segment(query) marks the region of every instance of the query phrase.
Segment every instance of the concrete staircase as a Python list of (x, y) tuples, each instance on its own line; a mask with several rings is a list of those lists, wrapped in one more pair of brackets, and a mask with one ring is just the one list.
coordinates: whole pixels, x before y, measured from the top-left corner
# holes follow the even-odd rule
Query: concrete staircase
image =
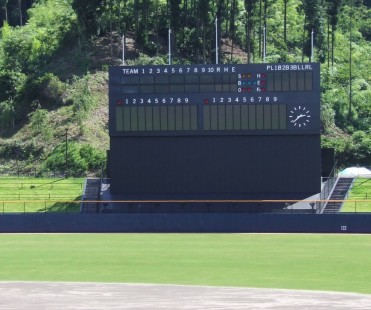
[[(97, 178), (87, 178), (85, 184), (84, 188), (83, 201), (80, 207), (81, 214), (82, 213), (95, 213), (99, 212), (99, 203), (101, 187), (101, 179)], [(84, 202), (86, 201), (95, 201), (93, 202)]]
[[(344, 200), (352, 184), (353, 180), (353, 178), (338, 178), (337, 182), (329, 198), (330, 201), (333, 200)], [(327, 202), (327, 203), (323, 211), (323, 214), (331, 214), (338, 213), (343, 203), (342, 201), (338, 201), (340, 202)]]

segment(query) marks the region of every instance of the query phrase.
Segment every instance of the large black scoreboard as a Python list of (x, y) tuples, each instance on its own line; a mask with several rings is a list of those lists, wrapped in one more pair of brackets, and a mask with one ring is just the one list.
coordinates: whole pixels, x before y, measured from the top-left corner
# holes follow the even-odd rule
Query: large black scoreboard
[(289, 63), (285, 64), (223, 65), (125, 66), (110, 67), (109, 76), (109, 98), (110, 164), (111, 192), (128, 199), (301, 199), (320, 191), (320, 72), (318, 63)]

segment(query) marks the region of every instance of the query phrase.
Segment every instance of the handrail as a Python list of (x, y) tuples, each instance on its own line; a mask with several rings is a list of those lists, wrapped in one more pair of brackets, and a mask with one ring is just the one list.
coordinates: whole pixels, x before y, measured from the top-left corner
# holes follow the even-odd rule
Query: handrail
[[(161, 204), (174, 204), (174, 208), (181, 205), (184, 206), (188, 205), (195, 212), (194, 206), (202, 208), (205, 206), (214, 204), (216, 206), (219, 204), (230, 204), (232, 209), (233, 206), (239, 205), (242, 207), (246, 207), (245, 211), (262, 205), (263, 204), (278, 203), (282, 204), (302, 202), (304, 200), (228, 200), (204, 200), (200, 199), (188, 200), (180, 200), (176, 199), (172, 200), (60, 200), (56, 199), (54, 200), (0, 200), (0, 214), (11, 213), (33, 213), (42, 212), (46, 213), (51, 212), (77, 212), (81, 213), (81, 209), (79, 207), (83, 203), (89, 203), (100, 206), (106, 205), (106, 206), (110, 204), (113, 212), (120, 212), (120, 207), (123, 206), (140, 205), (147, 204), (152, 207), (155, 208)], [(357, 214), (357, 204), (361, 206), (365, 204), (370, 207), (371, 203), (371, 199), (345, 199), (339, 200), (305, 200), (306, 203), (310, 203), (317, 204), (323, 202), (340, 202), (355, 203), (355, 211)], [(301, 212), (300, 209), (285, 210), (282, 207), (283, 213), (292, 213), (296, 211)], [(95, 212), (107, 212), (107, 208), (103, 209), (98, 208)], [(115, 204), (119, 208), (115, 210)], [(225, 211), (227, 211), (229, 207), (227, 205)], [(186, 208), (182, 210), (186, 213)], [(368, 212), (367, 210), (361, 212)], [(206, 212), (212, 212), (211, 210)]]
[(337, 177), (331, 177), (333, 178), (328, 178), (321, 192), (320, 197), (321, 202), (318, 205), (317, 209), (317, 213), (322, 213), (326, 205), (329, 201), (330, 200), (328, 200), (336, 185), (336, 183), (338, 179)]
[(320, 199), (324, 201), (317, 204), (316, 213), (322, 213), (323, 211), (334, 188), (337, 180), (338, 179), (337, 174), (337, 168), (338, 160), (336, 160), (333, 167), (328, 176), (324, 186), (320, 194)]
[[(0, 203), (28, 203), (38, 203), (51, 202), (55, 203), (59, 202), (64, 203), (80, 203), (84, 202), (89, 203), (100, 203), (104, 202), (107, 203), (294, 203), (303, 202), (303, 200), (292, 200), (294, 199), (286, 200), (269, 200), (271, 199), (263, 200), (242, 200), (244, 199), (236, 200), (231, 200), (227, 199), (223, 200), (204, 200), (200, 199), (182, 200), (170, 199), (168, 200), (0, 200)], [(312, 200), (305, 200), (306, 203), (331, 202), (370, 202), (371, 204), (371, 199), (343, 199), (339, 200), (335, 199), (329, 200), (314, 199)]]
[(85, 199), (85, 195), (87, 183), (87, 178), (85, 178), (84, 181), (82, 191), (82, 201), (80, 203), (80, 214), (83, 210), (83, 202)]

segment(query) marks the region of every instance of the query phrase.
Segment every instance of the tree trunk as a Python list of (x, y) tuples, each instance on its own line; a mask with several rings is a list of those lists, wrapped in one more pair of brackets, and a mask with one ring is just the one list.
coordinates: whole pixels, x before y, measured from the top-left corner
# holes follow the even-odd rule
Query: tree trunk
[(287, 6), (288, 0), (284, 0), (284, 43), (287, 44)]
[(264, 38), (265, 38), (264, 44), (265, 48), (263, 48), (266, 56), (267, 50), (267, 14), (268, 4), (268, 0), (264, 0), (264, 22), (265, 34)]
[(19, 18), (20, 26), (23, 26), (23, 18), (22, 13), (21, 0), (18, 0), (18, 4)]
[(5, 1), (4, 6), (5, 20), (8, 24), (9, 22), (8, 15), (8, 11), (7, 7), (8, 1)]
[[(227, 17), (226, 21), (226, 25), (225, 32), (227, 37), (229, 32), (229, 30), (228, 32), (229, 28), (229, 22), (228, 24), (229, 19)], [(226, 7), (228, 11), (229, 3), (231, 1), (227, 0)], [(222, 21), (221, 22), (222, 24)]]
[(138, 44), (137, 46), (137, 41), (139, 37), (139, 4), (139, 0), (134, 0), (134, 7), (135, 27), (134, 29), (136, 41), (135, 39), (135, 46), (137, 50)]
[(328, 52), (327, 54), (328, 58), (327, 56), (328, 60), (327, 58), (328, 70), (330, 66), (330, 17), (328, 14), (327, 25), (327, 46)]
[(332, 29), (332, 36), (331, 34), (332, 39), (331, 42), (332, 40), (331, 45), (331, 59), (332, 69), (334, 66), (334, 53), (335, 37), (335, 31), (336, 30)]
[(236, 5), (236, 0), (234, 0), (232, 1), (231, 18), (230, 28), (231, 46), (231, 51), (230, 60), (232, 63), (233, 57), (234, 48), (235, 30), (235, 23)]
[(250, 57), (251, 59), (251, 44), (250, 31), (250, 27), (249, 25), (250, 24), (246, 25), (246, 29), (247, 43), (247, 62), (249, 65), (251, 61)]
[(259, 59), (262, 55), (262, 29), (262, 0), (259, 0)]
[(112, 4), (112, 0), (110, 0), (109, 5), (110, 6), (109, 9), (109, 18), (110, 34), (110, 54), (112, 58), (113, 56), (113, 31), (112, 14), (112, 9), (113, 5)]
[(305, 45), (305, 41), (306, 27), (306, 19), (307, 21), (306, 16), (304, 20), (303, 31), (302, 46), (302, 62), (304, 62)]

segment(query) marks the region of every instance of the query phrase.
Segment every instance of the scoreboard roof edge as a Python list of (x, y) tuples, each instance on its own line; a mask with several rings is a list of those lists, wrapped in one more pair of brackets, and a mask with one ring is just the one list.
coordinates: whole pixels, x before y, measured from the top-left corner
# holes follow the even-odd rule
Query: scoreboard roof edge
[[(193, 64), (183, 65), (179, 64), (171, 65), (150, 65), (128, 66), (113, 66), (109, 67), (109, 73), (115, 75), (124, 75), (147, 74), (183, 74), (188, 73), (192, 70), (192, 73), (207, 73), (211, 74), (226, 73), (231, 73), (240, 71), (242, 69), (264, 70), (265, 72), (278, 71), (319, 71), (320, 63), (316, 62), (309, 62), (307, 63), (277, 63), (255, 64)], [(150, 72), (144, 69), (151, 69), (164, 69), (158, 72), (154, 71)], [(184, 71), (179, 72), (179, 69), (186, 69), (185, 73)], [(200, 69), (195, 72), (193, 72), (194, 69)]]

